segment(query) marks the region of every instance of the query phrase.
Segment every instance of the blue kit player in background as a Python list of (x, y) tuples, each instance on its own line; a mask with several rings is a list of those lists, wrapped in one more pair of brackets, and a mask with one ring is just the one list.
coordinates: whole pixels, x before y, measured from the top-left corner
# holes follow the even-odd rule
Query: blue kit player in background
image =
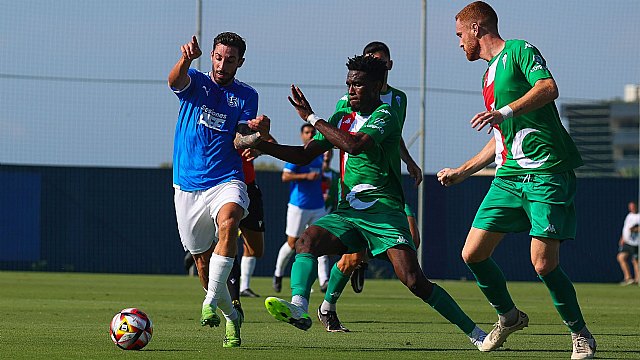
[(269, 119), (263, 116), (257, 117), (258, 95), (253, 88), (235, 79), (236, 70), (243, 64), (246, 45), (243, 39), (235, 33), (225, 32), (215, 37), (211, 53), (212, 71), (205, 73), (189, 68), (191, 62), (203, 54), (195, 37), (181, 47), (182, 55), (168, 75), (168, 84), (180, 101), (180, 109), (175, 131), (173, 159), (173, 185), (175, 189), (174, 200), (178, 229), (183, 247), (193, 255), (201, 283), (206, 292), (201, 313), (201, 326), (217, 326), (221, 323), (215, 309), (220, 309), (226, 320), (226, 332), (223, 347), (236, 347), (241, 345), (240, 330), (244, 315), (233, 307), (226, 283), (237, 252), (236, 242), (239, 223), (247, 214), (249, 201), (243, 176), (241, 158), (237, 150), (243, 143), (260, 141), (261, 132), (268, 137)]
[[(295, 252), (295, 243), (307, 227), (326, 214), (325, 203), (322, 187), (322, 172), (324, 155), (320, 155), (306, 165), (297, 165), (287, 162), (282, 172), (282, 182), (290, 182), (290, 192), (287, 213), (286, 230), (287, 240), (279, 251), (274, 272), (273, 285), (275, 292), (281, 292), (284, 269)], [(322, 292), (326, 292), (329, 276), (329, 256), (320, 256), (318, 260), (318, 280)], [(300, 133), (301, 139), (304, 145), (310, 142), (316, 132), (314, 127), (308, 123), (301, 126)]]

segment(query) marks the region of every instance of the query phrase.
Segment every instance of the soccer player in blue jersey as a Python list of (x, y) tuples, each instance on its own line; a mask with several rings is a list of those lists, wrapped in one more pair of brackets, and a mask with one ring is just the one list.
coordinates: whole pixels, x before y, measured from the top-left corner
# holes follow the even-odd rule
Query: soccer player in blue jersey
[[(324, 199), (322, 191), (322, 177), (323, 155), (319, 155), (306, 165), (298, 165), (287, 162), (282, 172), (282, 181), (290, 183), (290, 192), (287, 213), (286, 230), (287, 240), (279, 250), (274, 273), (273, 286), (276, 293), (281, 291), (284, 269), (295, 252), (295, 243), (307, 227), (326, 214)], [(329, 276), (329, 256), (320, 256), (318, 260), (318, 280), (322, 291), (325, 292)], [(316, 132), (312, 124), (304, 123), (299, 130), (304, 145), (311, 141)]]
[(215, 36), (211, 53), (212, 71), (205, 73), (189, 68), (192, 61), (201, 56), (202, 52), (195, 36), (181, 47), (182, 55), (169, 73), (168, 84), (181, 102), (174, 138), (173, 166), (174, 201), (178, 228), (182, 244), (194, 257), (201, 283), (207, 293), (202, 307), (201, 326), (218, 326), (221, 322), (215, 310), (219, 307), (226, 320), (226, 333), (223, 343), (223, 347), (236, 347), (241, 345), (240, 329), (244, 316), (233, 307), (226, 283), (237, 252), (236, 240), (240, 221), (246, 216), (249, 201), (243, 177), (241, 158), (237, 150), (242, 144), (259, 142), (261, 138), (268, 137), (269, 119), (264, 116), (257, 116), (258, 94), (253, 88), (235, 79), (236, 70), (243, 65), (246, 45), (243, 39), (235, 33), (227, 32)]

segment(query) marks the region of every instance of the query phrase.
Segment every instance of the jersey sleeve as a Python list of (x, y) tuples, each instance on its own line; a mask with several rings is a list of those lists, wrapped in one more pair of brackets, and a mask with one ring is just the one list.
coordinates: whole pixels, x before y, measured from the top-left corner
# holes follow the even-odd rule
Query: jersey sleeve
[(523, 40), (520, 46), (517, 46), (514, 52), (516, 62), (525, 77), (531, 86), (534, 86), (537, 81), (541, 79), (552, 78), (551, 72), (547, 68), (545, 60), (536, 47)]
[(194, 89), (200, 88), (198, 84), (200, 80), (198, 74), (199, 76), (199, 71), (190, 67), (187, 72), (187, 76), (189, 77), (189, 81), (185, 88), (178, 90), (171, 88), (171, 89), (176, 95), (180, 100), (184, 100), (186, 98), (190, 96)]
[(373, 138), (376, 144), (380, 144), (388, 137), (400, 131), (400, 125), (397, 119), (397, 114), (384, 107), (376, 110), (358, 132), (364, 133)]
[(241, 115), (238, 123), (247, 123), (248, 120), (255, 119), (257, 115), (258, 105), (258, 93), (254, 90), (248, 94), (247, 98), (244, 102)]
[(291, 172), (296, 173), (297, 171), (298, 166), (294, 164), (287, 162), (286, 162), (283, 169), (283, 172)]

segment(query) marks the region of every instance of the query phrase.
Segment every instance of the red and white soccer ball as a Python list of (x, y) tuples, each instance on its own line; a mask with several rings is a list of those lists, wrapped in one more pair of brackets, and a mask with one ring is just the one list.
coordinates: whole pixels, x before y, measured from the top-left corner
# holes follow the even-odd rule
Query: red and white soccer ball
[(149, 317), (142, 311), (136, 308), (128, 308), (122, 310), (115, 315), (112, 320), (110, 326), (110, 337), (115, 344), (122, 349), (127, 350), (138, 350), (146, 346), (151, 339), (153, 330), (153, 326)]

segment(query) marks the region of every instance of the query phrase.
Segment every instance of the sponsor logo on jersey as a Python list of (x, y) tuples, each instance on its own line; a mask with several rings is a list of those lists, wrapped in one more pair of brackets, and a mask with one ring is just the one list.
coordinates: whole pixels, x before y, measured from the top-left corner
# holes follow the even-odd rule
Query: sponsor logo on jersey
[(372, 128), (377, 130), (381, 133), (379, 134), (384, 134), (385, 129), (384, 128), (384, 127), (386, 123), (384, 119), (381, 119), (379, 118), (375, 120), (371, 124), (367, 124), (363, 127), (369, 128)]
[(210, 91), (210, 89), (206, 89), (208, 88), (206, 86), (202, 86), (202, 87), (204, 90), (206, 94), (206, 96), (208, 96)]
[(395, 98), (398, 105), (399, 106), (401, 106), (401, 98), (400, 96), (396, 96)]
[(502, 58), (503, 68), (504, 69), (506, 69), (506, 63), (508, 55), (505, 53)]
[(533, 48), (533, 46), (527, 42), (525, 42), (525, 47), (524, 47), (525, 49), (529, 48)]
[(530, 72), (534, 72), (540, 70), (546, 69), (546, 65), (545, 61), (542, 57), (542, 56), (535, 54), (533, 59), (535, 64), (531, 69)]
[(201, 108), (202, 112), (199, 119), (198, 123), (215, 130), (222, 130), (223, 127), (227, 119), (227, 114), (219, 113), (203, 105)]
[(239, 106), (239, 102), (238, 98), (232, 95), (228, 98), (228, 103), (229, 107), (237, 107)]

